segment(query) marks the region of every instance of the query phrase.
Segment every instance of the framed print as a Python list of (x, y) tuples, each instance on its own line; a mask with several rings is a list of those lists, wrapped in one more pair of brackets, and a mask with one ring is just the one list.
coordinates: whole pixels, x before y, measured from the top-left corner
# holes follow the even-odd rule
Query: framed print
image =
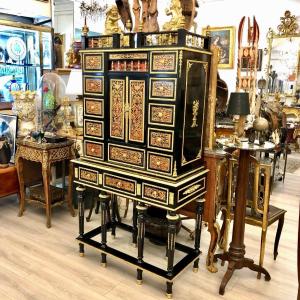
[(16, 146), (17, 128), (17, 116), (0, 113), (0, 136), (4, 136), (7, 138), (11, 151), (11, 158), (10, 162), (14, 162)]
[(220, 58), (218, 66), (221, 69), (232, 69), (234, 64), (235, 39), (235, 27), (231, 26), (225, 27), (212, 27), (208, 26), (202, 30), (203, 35), (209, 35), (211, 38), (211, 43), (214, 45), (218, 46), (220, 50)]

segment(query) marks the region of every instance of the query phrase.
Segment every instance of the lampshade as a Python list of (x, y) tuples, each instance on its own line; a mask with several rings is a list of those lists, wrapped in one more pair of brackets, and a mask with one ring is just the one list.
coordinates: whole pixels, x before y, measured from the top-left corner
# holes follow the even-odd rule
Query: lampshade
[(227, 113), (231, 115), (246, 115), (250, 114), (249, 98), (249, 94), (244, 92), (235, 92), (231, 93), (227, 109)]
[(82, 70), (80, 69), (72, 69), (70, 73), (70, 74), (66, 89), (66, 95), (82, 95)]

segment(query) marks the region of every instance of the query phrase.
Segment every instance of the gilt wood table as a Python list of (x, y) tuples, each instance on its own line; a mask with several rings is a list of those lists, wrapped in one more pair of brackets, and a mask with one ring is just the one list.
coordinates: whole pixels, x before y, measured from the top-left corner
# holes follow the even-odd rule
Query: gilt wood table
[(23, 160), (27, 160), (41, 163), (42, 167), (42, 173), (45, 199), (46, 217), (46, 225), (49, 229), (51, 226), (51, 194), (50, 190), (51, 170), (51, 165), (56, 162), (69, 160), (69, 167), (68, 188), (67, 201), (68, 207), (72, 216), (76, 216), (72, 204), (72, 193), (73, 171), (73, 166), (71, 159), (75, 158), (73, 147), (73, 141), (69, 141), (58, 143), (39, 143), (22, 139), (17, 141), (18, 148), (16, 154), (16, 165), (18, 173), (20, 189), (19, 216), (22, 216), (25, 209), (25, 186), (23, 170)]
[(220, 259), (223, 261), (228, 261), (228, 268), (222, 280), (219, 290), (219, 294), (224, 295), (226, 286), (233, 274), (235, 270), (246, 267), (259, 273), (265, 274), (265, 280), (268, 281), (271, 279), (270, 275), (266, 269), (256, 264), (255, 265), (253, 260), (245, 257), (245, 246), (244, 241), (246, 206), (246, 196), (248, 183), (250, 154), (256, 151), (264, 151), (274, 149), (274, 144), (266, 141), (265, 144), (261, 145), (255, 143), (250, 145), (248, 142), (242, 142), (241, 145), (232, 144), (228, 144), (227, 140), (218, 140), (218, 142), (225, 146), (235, 148), (240, 150), (238, 172), (237, 179), (236, 202), (233, 227), (232, 240), (230, 244), (229, 251), (222, 254), (215, 254), (215, 260)]

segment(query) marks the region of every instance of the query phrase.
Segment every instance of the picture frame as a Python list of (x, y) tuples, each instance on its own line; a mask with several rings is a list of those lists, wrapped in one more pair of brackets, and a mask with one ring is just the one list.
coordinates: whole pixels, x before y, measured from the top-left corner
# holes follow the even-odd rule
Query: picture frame
[[(257, 71), (261, 71), (262, 65), (263, 53), (263, 49), (258, 49), (257, 64)], [(242, 56), (241, 71), (247, 71), (248, 62), (247, 58), (243, 58)]]
[(214, 27), (207, 26), (207, 27), (202, 29), (202, 34), (205, 35), (209, 35), (211, 38), (211, 44), (214, 45), (218, 46), (220, 50), (220, 60), (218, 66), (219, 69), (232, 69), (234, 66), (235, 39), (235, 27), (233, 26), (218, 27)]
[(16, 115), (12, 115), (3, 113), (0, 113), (0, 136), (6, 136), (7, 139), (11, 149), (11, 154), (12, 154), (10, 162), (14, 163), (16, 148), (16, 142), (18, 126), (18, 118)]

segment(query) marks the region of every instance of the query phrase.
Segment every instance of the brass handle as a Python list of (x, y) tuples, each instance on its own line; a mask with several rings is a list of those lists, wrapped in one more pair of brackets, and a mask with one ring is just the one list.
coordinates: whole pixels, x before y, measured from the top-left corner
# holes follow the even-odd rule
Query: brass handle
[(157, 140), (157, 142), (161, 142), (162, 140), (163, 139), (159, 137), (155, 140)]
[(92, 147), (91, 152), (95, 152), (95, 149), (93, 148)]
[(158, 114), (159, 117), (162, 117), (163, 115), (162, 111), (161, 113), (160, 111)]
[(162, 163), (159, 161), (156, 162), (157, 166), (158, 166)]
[(157, 191), (153, 191), (152, 194), (153, 197), (156, 198), (158, 194), (158, 192)]
[(118, 182), (117, 183), (117, 187), (120, 188), (122, 184), (120, 181)]
[(94, 110), (95, 106), (93, 105), (92, 104), (91, 109)]

